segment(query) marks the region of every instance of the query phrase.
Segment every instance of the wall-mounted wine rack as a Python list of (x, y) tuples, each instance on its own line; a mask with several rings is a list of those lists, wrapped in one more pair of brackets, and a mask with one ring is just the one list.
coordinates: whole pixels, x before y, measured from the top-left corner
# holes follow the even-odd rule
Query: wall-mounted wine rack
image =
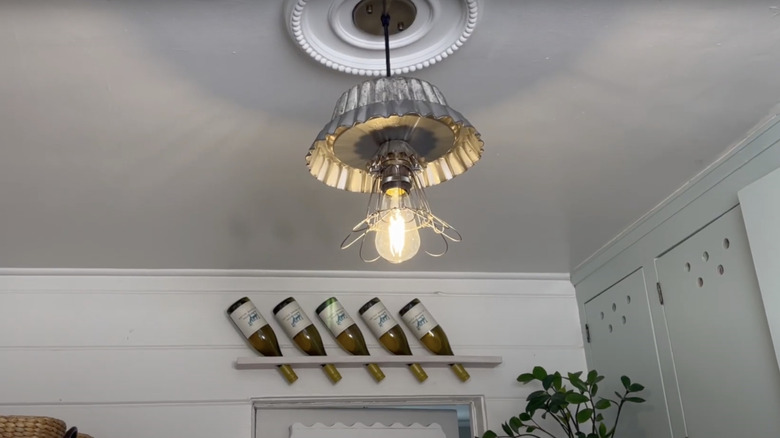
[(397, 367), (405, 366), (410, 363), (417, 363), (424, 367), (444, 367), (456, 362), (470, 368), (494, 368), (502, 363), (502, 356), (468, 356), (456, 355), (454, 356), (325, 356), (310, 356), (294, 357), (290, 356), (278, 357), (241, 357), (236, 360), (235, 365), (236, 369), (271, 369), (283, 364), (287, 364), (295, 368), (316, 368), (321, 366), (323, 362), (333, 364), (338, 367), (351, 368), (361, 367), (368, 363), (374, 363), (380, 366)]

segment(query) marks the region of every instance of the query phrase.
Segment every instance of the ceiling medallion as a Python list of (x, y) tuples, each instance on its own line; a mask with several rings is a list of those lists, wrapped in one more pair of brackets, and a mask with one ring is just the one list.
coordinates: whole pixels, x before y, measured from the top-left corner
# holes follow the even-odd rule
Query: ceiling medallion
[[(363, 76), (379, 76), (385, 74), (385, 53), (381, 25), (377, 25), (383, 8), (383, 0), (285, 0), (285, 18), (289, 32), (296, 44), (314, 60), (328, 67), (341, 72)], [(404, 74), (422, 69), (441, 61), (451, 55), (465, 43), (475, 30), (482, 0), (395, 0), (389, 3), (390, 16), (394, 17), (390, 27), (390, 44), (393, 51), (393, 74)]]

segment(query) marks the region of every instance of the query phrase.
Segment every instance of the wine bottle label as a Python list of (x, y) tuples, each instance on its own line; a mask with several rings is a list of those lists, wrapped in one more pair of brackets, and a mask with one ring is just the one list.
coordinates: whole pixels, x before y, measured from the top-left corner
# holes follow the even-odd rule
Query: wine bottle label
[(267, 325), (267, 321), (260, 314), (252, 302), (246, 302), (231, 313), (230, 316), (234, 323), (239, 328), (246, 338), (248, 338), (260, 328)]
[(297, 301), (292, 301), (276, 313), (275, 317), (289, 337), (293, 338), (305, 328), (312, 324), (310, 320), (301, 308)]
[(419, 340), (430, 331), (438, 325), (438, 324), (432, 316), (423, 305), (421, 302), (412, 308), (401, 317), (407, 325), (417, 337)]
[(386, 333), (396, 325), (398, 324), (389, 313), (386, 308), (381, 302), (377, 302), (363, 313), (361, 316), (366, 324), (377, 339)]
[(334, 301), (319, 313), (319, 316), (328, 329), (330, 330), (335, 337), (338, 337), (342, 332), (355, 323), (353, 319), (348, 314), (340, 302)]

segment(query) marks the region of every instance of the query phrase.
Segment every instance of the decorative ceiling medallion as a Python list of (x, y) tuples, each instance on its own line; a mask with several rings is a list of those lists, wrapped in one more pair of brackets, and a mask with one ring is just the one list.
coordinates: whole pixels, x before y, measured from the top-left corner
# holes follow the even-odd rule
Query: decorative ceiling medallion
[[(354, 0), (285, 0), (285, 18), (289, 32), (296, 44), (317, 62), (338, 71), (363, 76), (378, 76), (386, 74), (383, 37), (362, 31), (355, 23), (355, 5), (367, 3)], [(477, 0), (412, 0), (416, 15), (408, 26), (390, 36), (390, 45), (393, 55), (392, 74), (405, 74), (428, 67), (450, 56), (464, 44), (471, 35), (477, 23), (481, 2)], [(378, 21), (382, 6), (382, 0), (376, 0), (375, 13)]]

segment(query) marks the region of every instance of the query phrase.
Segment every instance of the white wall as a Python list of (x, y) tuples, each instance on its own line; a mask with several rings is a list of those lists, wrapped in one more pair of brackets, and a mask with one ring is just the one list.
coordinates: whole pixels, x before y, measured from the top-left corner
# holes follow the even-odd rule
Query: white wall
[[(54, 415), (96, 437), (251, 437), (251, 397), (333, 395), (486, 394), (490, 427), (500, 429), (500, 422), (521, 410), (530, 388), (523, 388), (514, 378), (537, 364), (564, 371), (585, 369), (585, 362), (574, 288), (565, 276), (416, 274), (414, 278), (388, 273), (382, 277), (355, 273), (190, 272), (90, 271), (6, 271), (0, 278), (0, 414)], [(353, 315), (366, 300), (378, 295), (393, 312), (414, 297), (421, 299), (445, 329), (457, 354), (502, 355), (505, 363), (494, 369), (471, 369), (472, 380), (461, 384), (447, 368), (428, 368), (429, 380), (420, 385), (405, 368), (385, 368), (386, 380), (377, 385), (363, 369), (342, 369), (343, 380), (333, 387), (318, 369), (298, 369), (299, 381), (289, 387), (275, 370), (235, 370), (232, 362), (239, 356), (252, 355), (225, 315), (225, 307), (247, 294), (270, 321), (272, 307), (287, 296), (293, 295), (314, 318), (314, 308), (327, 297), (336, 295)], [(273, 321), (286, 355), (299, 355)], [(344, 355), (320, 326), (330, 355)], [(385, 354), (364, 327), (372, 353)], [(415, 341), (414, 354), (428, 354)]]

